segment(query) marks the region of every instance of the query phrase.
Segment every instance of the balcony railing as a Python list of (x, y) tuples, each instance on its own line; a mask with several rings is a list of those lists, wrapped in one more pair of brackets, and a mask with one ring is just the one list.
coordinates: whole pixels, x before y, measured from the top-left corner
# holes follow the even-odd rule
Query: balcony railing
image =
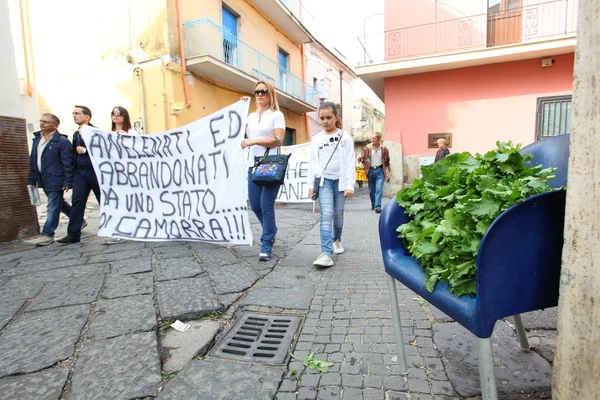
[(439, 54), (481, 49), (492, 47), (558, 39), (558, 38), (575, 36), (577, 29), (577, 16), (578, 0), (557, 0), (501, 11), (444, 20), (426, 24), (391, 30), (379, 33), (367, 35), (358, 38), (364, 52), (364, 64), (371, 64)]
[(226, 29), (207, 18), (184, 22), (184, 41), (186, 53), (186, 57), (191, 58), (199, 56), (208, 56), (225, 63), (259, 80), (268, 81), (278, 89), (304, 102), (315, 106), (318, 99), (316, 90), (311, 86), (285, 68), (281, 67), (277, 62), (267, 57), (235, 36)]

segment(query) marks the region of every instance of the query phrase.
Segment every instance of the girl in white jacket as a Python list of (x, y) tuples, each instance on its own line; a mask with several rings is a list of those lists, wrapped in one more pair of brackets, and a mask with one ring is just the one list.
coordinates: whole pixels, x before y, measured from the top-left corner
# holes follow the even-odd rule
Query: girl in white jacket
[(329, 267), (333, 265), (332, 255), (345, 252), (341, 241), (345, 199), (353, 197), (355, 182), (355, 158), (354, 143), (351, 135), (341, 129), (340, 117), (336, 105), (331, 102), (323, 102), (320, 107), (318, 114), (323, 130), (312, 136), (308, 178), (309, 184), (309, 195), (317, 194), (320, 210), (320, 230), (322, 254), (317, 258), (313, 265), (321, 267)]

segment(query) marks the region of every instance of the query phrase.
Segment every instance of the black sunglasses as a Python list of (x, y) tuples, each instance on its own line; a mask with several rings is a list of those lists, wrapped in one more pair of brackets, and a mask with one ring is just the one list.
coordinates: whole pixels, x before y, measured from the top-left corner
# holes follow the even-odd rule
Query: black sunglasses
[(265, 89), (262, 89), (258, 90), (254, 90), (254, 92), (253, 92), (255, 96), (260, 95), (266, 95), (270, 92), (269, 91)]

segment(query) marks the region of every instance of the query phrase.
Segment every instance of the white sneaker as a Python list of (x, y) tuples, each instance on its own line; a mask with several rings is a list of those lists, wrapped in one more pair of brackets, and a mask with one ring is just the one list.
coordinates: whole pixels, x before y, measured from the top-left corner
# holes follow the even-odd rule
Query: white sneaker
[(35, 245), (38, 246), (46, 246), (52, 244), (54, 241), (54, 236), (41, 236), (35, 241)]
[(335, 254), (340, 254), (344, 253), (344, 249), (340, 240), (337, 240), (333, 242), (334, 255)]
[(333, 266), (334, 263), (331, 257), (324, 253), (321, 253), (319, 256), (313, 263), (314, 266), (325, 267), (329, 267)]

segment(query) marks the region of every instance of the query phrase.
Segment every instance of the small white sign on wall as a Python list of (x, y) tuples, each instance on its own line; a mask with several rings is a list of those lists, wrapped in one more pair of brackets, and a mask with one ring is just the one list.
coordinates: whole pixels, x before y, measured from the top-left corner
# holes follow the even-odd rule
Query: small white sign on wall
[(435, 156), (421, 156), (419, 160), (419, 178), (421, 178), (421, 167), (432, 164), (434, 162)]

